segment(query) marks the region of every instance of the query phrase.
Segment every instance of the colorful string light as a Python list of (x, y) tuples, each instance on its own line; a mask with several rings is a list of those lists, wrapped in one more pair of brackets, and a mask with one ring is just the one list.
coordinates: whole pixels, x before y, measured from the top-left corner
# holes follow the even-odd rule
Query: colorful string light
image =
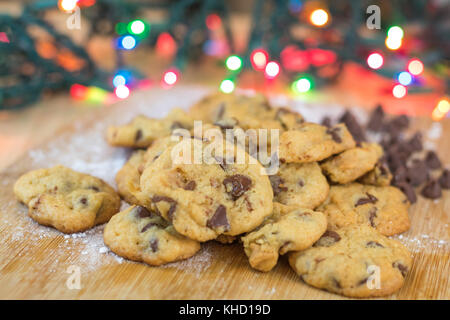
[(309, 78), (305, 77), (302, 77), (293, 82), (292, 86), (292, 90), (296, 93), (304, 93), (309, 92), (312, 87), (312, 82)]
[(398, 85), (395, 85), (392, 91), (392, 93), (394, 97), (399, 99), (404, 97), (407, 93), (407, 88), (404, 86), (400, 84), (396, 84)]
[(393, 26), (389, 28), (387, 32), (387, 36), (394, 39), (402, 39), (404, 35), (404, 32), (402, 28), (398, 26)]
[(367, 63), (370, 68), (375, 69), (375, 70), (380, 68), (383, 66), (384, 60), (383, 56), (379, 53), (375, 53), (377, 52), (370, 54), (367, 59)]
[(72, 12), (77, 6), (78, 0), (59, 0), (58, 2), (58, 6), (62, 11), (67, 12)]
[(399, 83), (405, 86), (407, 86), (411, 84), (413, 80), (413, 78), (409, 72), (405, 71), (399, 73), (397, 78)]
[(434, 109), (432, 113), (432, 119), (435, 121), (439, 121), (445, 117), (446, 115), (450, 110), (450, 102), (446, 99), (445, 98), (440, 100)]
[(130, 35), (126, 35), (120, 39), (120, 43), (121, 47), (122, 48), (126, 50), (131, 50), (135, 48), (137, 43), (135, 38), (134, 37)]
[(412, 59), (408, 64), (408, 71), (413, 75), (417, 76), (423, 73), (424, 67), (423, 63), (420, 60), (416, 59)]
[(262, 49), (255, 49), (251, 54), (251, 61), (252, 65), (255, 70), (264, 70), (267, 64), (269, 57), (268, 52)]
[(135, 21), (131, 21), (128, 25), (128, 28), (131, 34), (138, 35), (143, 34), (146, 28), (146, 27), (145, 23), (141, 20), (133, 20)]
[(120, 99), (124, 99), (128, 97), (130, 93), (130, 92), (129, 88), (125, 85), (120, 85), (115, 88), (115, 95)]
[(265, 77), (268, 79), (273, 79), (277, 77), (279, 75), (280, 71), (280, 66), (277, 62), (273, 61), (269, 61), (271, 62), (268, 62), (265, 68)]
[(220, 85), (220, 91), (222, 91), (224, 93), (232, 93), (234, 91), (235, 87), (235, 85), (233, 81), (229, 79), (226, 79), (222, 81)]
[(234, 71), (235, 71), (239, 70), (242, 66), (242, 60), (239, 56), (235, 55), (231, 55), (233, 56), (229, 56), (226, 60), (226, 66), (229, 70)]
[(328, 21), (329, 17), (328, 13), (325, 10), (321, 9), (317, 9), (313, 11), (310, 16), (310, 20), (313, 25), (318, 26), (320, 27), (325, 25)]
[(219, 15), (214, 13), (213, 14), (209, 14), (206, 18), (206, 20), (205, 22), (208, 29), (213, 30), (220, 28), (221, 24), (221, 19)]
[(165, 86), (168, 87), (175, 85), (178, 80), (178, 72), (177, 72), (173, 70), (169, 70), (164, 73), (163, 78), (162, 80)]

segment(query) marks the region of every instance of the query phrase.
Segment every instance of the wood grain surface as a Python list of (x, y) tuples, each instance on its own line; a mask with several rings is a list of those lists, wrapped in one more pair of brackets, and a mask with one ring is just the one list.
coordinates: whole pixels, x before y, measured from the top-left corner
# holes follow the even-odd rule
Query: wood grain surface
[[(107, 250), (102, 241), (102, 225), (83, 233), (67, 236), (53, 229), (39, 225), (26, 216), (27, 208), (15, 201), (12, 189), (15, 180), (26, 171), (59, 163), (96, 175), (112, 183), (115, 173), (123, 163), (130, 151), (110, 148), (103, 140), (104, 130), (108, 124), (123, 123), (138, 113), (159, 117), (175, 106), (186, 107), (205, 93), (205, 89), (185, 87), (169, 91), (157, 89), (136, 93), (133, 97), (108, 109), (103, 109), (53, 134), (53, 138), (28, 153), (0, 174), (0, 299), (187, 299), (340, 299), (344, 297), (313, 288), (302, 282), (289, 267), (285, 257), (281, 258), (276, 268), (268, 273), (261, 273), (251, 269), (240, 244), (227, 245), (211, 242), (204, 244), (200, 252), (193, 258), (161, 267), (153, 267), (124, 260)], [(437, 201), (427, 200), (421, 197), (410, 209), (411, 229), (398, 238), (412, 251), (414, 258), (412, 270), (408, 274), (404, 288), (387, 299), (450, 299), (449, 223), (450, 203), (450, 191), (444, 191), (442, 198)], [(434, 146), (446, 165), (450, 165), (450, 121), (444, 120), (441, 124), (443, 130), (440, 139), (427, 142)], [(429, 118), (413, 118), (412, 129), (428, 130), (432, 124)], [(73, 271), (80, 271), (80, 289), (70, 287)], [(315, 110), (308, 106), (310, 113)]]

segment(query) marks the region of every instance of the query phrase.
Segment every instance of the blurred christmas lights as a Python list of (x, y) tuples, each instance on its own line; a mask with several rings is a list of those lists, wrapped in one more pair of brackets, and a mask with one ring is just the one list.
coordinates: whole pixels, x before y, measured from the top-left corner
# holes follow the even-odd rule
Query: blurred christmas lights
[(393, 96), (400, 99), (401, 98), (403, 98), (407, 93), (407, 88), (404, 86), (400, 84), (396, 84), (398, 85), (395, 85), (392, 91)]
[(387, 32), (387, 36), (390, 38), (397, 39), (402, 39), (404, 35), (404, 32), (402, 28), (398, 26), (393, 26), (389, 28)]
[(220, 85), (220, 91), (222, 91), (224, 93), (230, 93), (234, 91), (235, 87), (235, 85), (233, 81), (229, 79), (226, 79), (222, 81)]
[(221, 19), (219, 15), (214, 13), (213, 14), (209, 14), (206, 18), (206, 20), (205, 22), (208, 29), (213, 30), (220, 28), (221, 24)]
[(293, 82), (292, 87), (293, 91), (296, 93), (303, 93), (307, 92), (312, 88), (312, 84), (311, 80), (305, 77), (303, 77)]
[(413, 80), (413, 79), (410, 73), (406, 71), (404, 71), (399, 73), (397, 78), (399, 83), (405, 86), (407, 86), (411, 84)]
[(72, 12), (77, 6), (78, 0), (59, 0), (58, 3), (59, 8), (63, 11), (66, 12)]
[(269, 61), (271, 62), (268, 62), (265, 68), (265, 77), (268, 79), (273, 79), (277, 77), (279, 75), (280, 71), (280, 66), (277, 62), (273, 61)]
[(424, 70), (424, 66), (422, 62), (420, 60), (416, 59), (412, 59), (408, 64), (408, 70), (411, 74), (416, 76), (420, 75), (423, 71)]
[(432, 113), (432, 118), (434, 121), (438, 121), (444, 118), (446, 115), (450, 110), (450, 102), (446, 99), (445, 98), (440, 100), (434, 109)]
[(402, 40), (401, 38), (387, 37), (385, 43), (386, 47), (391, 50), (396, 50), (400, 48), (402, 44)]
[(112, 82), (114, 87), (117, 87), (121, 85), (125, 85), (127, 83), (126, 79), (123, 75), (119, 74), (116, 74), (114, 77)]
[(325, 25), (328, 21), (329, 17), (328, 18), (328, 14), (325, 10), (321, 9), (316, 9), (311, 13), (310, 18), (311, 23), (316, 26), (321, 26)]
[(168, 87), (175, 85), (178, 80), (178, 72), (177, 72), (173, 70), (169, 70), (164, 73), (162, 81), (165, 86)]
[(267, 51), (266, 51), (262, 49), (255, 49), (251, 54), (251, 61), (252, 65), (255, 70), (264, 70), (267, 64), (269, 57)]
[(126, 35), (126, 36), (120, 38), (120, 47), (126, 50), (130, 50), (134, 49), (137, 43), (135, 38), (134, 37), (130, 35)]
[(239, 56), (233, 55), (231, 56), (229, 56), (226, 60), (226, 65), (228, 69), (232, 71), (236, 71), (240, 69), (242, 66), (242, 60)]
[(73, 99), (77, 100), (81, 100), (85, 98), (87, 90), (87, 87), (84, 86), (79, 84), (73, 84), (70, 88), (70, 94)]
[(129, 30), (131, 34), (138, 35), (143, 34), (146, 28), (146, 27), (145, 23), (141, 20), (133, 20), (135, 21), (131, 21), (128, 25)]
[(172, 36), (167, 32), (162, 32), (158, 37), (156, 43), (156, 52), (162, 56), (172, 56), (175, 54), (177, 47), (176, 43)]
[(381, 68), (384, 62), (384, 59), (382, 55), (378, 53), (372, 53), (368, 56), (367, 61), (367, 63), (369, 67), (373, 69), (377, 69)]
[(129, 96), (130, 92), (129, 88), (125, 85), (120, 85), (116, 87), (115, 92), (115, 93), (118, 98), (123, 99), (127, 98)]

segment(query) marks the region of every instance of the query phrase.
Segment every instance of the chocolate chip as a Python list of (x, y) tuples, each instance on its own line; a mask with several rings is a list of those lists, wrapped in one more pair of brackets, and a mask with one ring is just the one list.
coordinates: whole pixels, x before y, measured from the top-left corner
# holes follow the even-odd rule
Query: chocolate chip
[(83, 205), (87, 205), (88, 201), (86, 197), (85, 199), (84, 197), (80, 199), (80, 201)]
[(301, 178), (298, 182), (298, 184), (301, 188), (302, 187), (304, 186), (304, 182)]
[(414, 134), (408, 142), (411, 148), (414, 152), (420, 151), (423, 149), (422, 140), (422, 134), (419, 132), (418, 132)]
[(403, 182), (406, 182), (408, 177), (406, 168), (402, 166), (399, 166), (394, 172), (392, 182), (395, 185), (397, 185)]
[(150, 240), (150, 245), (152, 252), (157, 252), (158, 250), (158, 246), (159, 248), (158, 243), (159, 243), (158, 239), (155, 238), (155, 239)]
[(409, 118), (405, 115), (400, 115), (391, 120), (386, 126), (385, 130), (392, 136), (397, 135), (402, 131), (408, 128), (409, 126)]
[(441, 187), (439, 183), (435, 180), (429, 180), (423, 188), (421, 192), (421, 195), (427, 198), (434, 199), (440, 198), (442, 195)]
[(234, 118), (231, 118), (227, 119), (220, 119), (213, 124), (219, 127), (223, 130), (232, 129), (236, 126), (238, 125), (238, 120), (237, 120)]
[(441, 162), (438, 157), (436, 153), (433, 151), (428, 151), (425, 158), (425, 162), (429, 169), (439, 169), (441, 166)]
[(232, 176), (231, 176), (224, 179), (223, 183), (228, 194), (230, 194), (232, 198), (234, 201), (236, 200), (243, 195), (246, 191), (250, 189), (252, 182), (252, 180), (248, 177), (243, 175), (237, 174)]
[(339, 234), (337, 232), (328, 230), (329, 231), (326, 231), (316, 243), (315, 246), (328, 246), (332, 245), (337, 242), (341, 240), (341, 238)]
[(361, 198), (355, 203), (355, 207), (361, 205), (363, 205), (369, 203), (375, 203), (379, 200), (377, 198), (369, 193), (366, 193), (367, 197), (365, 198)]
[(94, 191), (98, 192), (101, 190), (97, 187), (95, 186), (91, 186), (87, 189), (95, 190)]
[(446, 170), (443, 170), (442, 174), (439, 179), (439, 182), (442, 188), (446, 189), (450, 189), (450, 172), (448, 169), (444, 169)]
[(369, 121), (367, 125), (367, 129), (376, 132), (382, 129), (385, 114), (383, 110), (381, 105), (378, 105), (374, 110), (371, 115)]
[(225, 227), (225, 231), (228, 231), (230, 227), (226, 214), (226, 207), (222, 205), (219, 205), (214, 214), (207, 222), (207, 227), (210, 228), (214, 228)]
[(321, 122), (321, 125), (325, 126), (329, 128), (332, 127), (332, 122), (330, 117), (327, 116), (323, 118)]
[(366, 247), (372, 248), (381, 247), (379, 248), (384, 248), (384, 246), (379, 243), (375, 241), (370, 241), (366, 243)]
[(357, 286), (360, 286), (367, 283), (368, 277), (365, 278), (361, 280), (357, 283)]
[(284, 182), (284, 181), (280, 176), (276, 175), (270, 175), (269, 178), (273, 191), (274, 196), (276, 196), (280, 193), (288, 190), (288, 188), (283, 186)]
[(417, 201), (417, 197), (414, 190), (410, 184), (405, 181), (399, 181), (401, 182), (396, 182), (394, 185), (400, 189), (406, 196), (411, 204), (415, 203)]
[(151, 222), (149, 223), (143, 227), (141, 231), (142, 233), (146, 231), (152, 227), (154, 226), (158, 226), (158, 224), (153, 222)]
[(340, 143), (342, 142), (342, 140), (339, 134), (340, 130), (339, 126), (334, 128), (328, 128), (326, 132), (327, 134), (331, 135), (332, 138), (335, 142)]
[(139, 141), (142, 137), (143, 135), (143, 133), (141, 129), (138, 129), (136, 132), (135, 138), (135, 142)]
[(405, 277), (407, 273), (408, 269), (407, 267), (402, 264), (398, 262), (395, 262), (391, 265), (395, 268), (399, 269), (399, 270), (401, 273), (403, 277)]
[[(175, 212), (177, 203), (175, 200), (169, 197), (163, 196), (154, 196), (152, 199), (153, 202), (156, 203), (163, 201), (164, 202), (168, 202), (170, 205), (170, 207), (167, 213), (167, 216), (169, 220), (172, 220), (173, 218), (173, 213)], [(160, 216), (161, 214), (155, 205), (157, 211)]]
[(342, 287), (340, 283), (337, 279), (333, 277), (332, 280), (333, 285), (337, 288), (339, 289), (343, 288)]
[(196, 182), (194, 181), (190, 181), (182, 188), (185, 190), (191, 191), (195, 189), (196, 187)]
[(350, 111), (346, 111), (342, 116), (339, 121), (344, 123), (349, 131), (352, 135), (355, 140), (359, 142), (367, 140), (366, 139), (365, 134), (362, 128), (354, 116)]
[(425, 182), (428, 178), (428, 168), (424, 162), (420, 160), (416, 159), (411, 165), (411, 166), (407, 168), (407, 174), (408, 180), (411, 184), (413, 186), (418, 186)]
[(377, 208), (372, 208), (369, 212), (369, 221), (371, 225), (371, 226), (375, 228), (376, 227), (375, 222), (376, 221), (374, 221), (377, 216)]
[(183, 124), (177, 121), (174, 121), (171, 126), (170, 128), (171, 130), (180, 129), (188, 129), (184, 127), (186, 126), (183, 126)]
[(225, 111), (225, 103), (221, 103), (218, 107), (217, 115), (216, 117), (216, 121), (221, 120), (223, 116)]
[(141, 219), (151, 217), (153, 216), (151, 212), (145, 208), (141, 206), (135, 206), (137, 207), (133, 208), (133, 211), (136, 218), (140, 218)]

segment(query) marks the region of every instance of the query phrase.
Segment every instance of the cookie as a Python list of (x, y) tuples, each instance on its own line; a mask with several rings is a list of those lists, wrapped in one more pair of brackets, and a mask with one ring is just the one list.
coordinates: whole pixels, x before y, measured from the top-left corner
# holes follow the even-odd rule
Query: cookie
[(281, 214), (274, 214), (271, 218), (267, 219), (261, 227), (241, 238), (243, 243), (245, 252), (249, 259), (249, 263), (254, 269), (265, 272), (270, 271), (277, 263), (279, 255), (283, 255), (290, 251), (298, 251), (306, 249), (319, 239), (322, 234), (326, 231), (327, 223), (325, 216), (320, 212), (313, 211), (309, 209), (297, 208), (287, 213)]
[(149, 211), (143, 207), (137, 206), (132, 206), (117, 214), (109, 221), (104, 230), (104, 242), (113, 252), (122, 257), (135, 261), (144, 262), (150, 265), (156, 266), (188, 258), (194, 255), (200, 248), (200, 244), (177, 233), (169, 223), (154, 213)]
[(59, 165), (48, 169), (40, 169), (28, 172), (20, 177), (14, 185), (14, 192), (17, 198), (28, 206), (28, 213), (30, 217), (42, 225), (51, 226), (65, 233), (73, 233), (83, 231), (96, 225), (107, 222), (120, 209), (120, 198), (109, 185), (100, 179), (86, 174), (80, 173)]
[(358, 183), (359, 182), (363, 184), (367, 184), (377, 186), (389, 186), (391, 183), (393, 177), (386, 163), (380, 160), (376, 163), (374, 168), (358, 179)]
[(355, 141), (344, 124), (339, 124), (331, 128), (317, 124), (311, 123), (302, 123), (294, 130), (289, 130), (282, 133), (279, 140), (279, 157), (281, 162), (292, 163), (290, 162), (301, 163), (319, 161), (346, 150), (355, 147)]
[(412, 260), (410, 252), (398, 241), (387, 238), (371, 227), (365, 226), (351, 225), (336, 231), (327, 231), (313, 247), (303, 251), (289, 254), (289, 263), (296, 273), (308, 284), (317, 288), (347, 296), (360, 298), (384, 296), (392, 294), (401, 288), (408, 272), (411, 268)]
[(373, 169), (380, 158), (384, 154), (381, 146), (375, 143), (363, 143), (359, 146), (344, 151), (323, 161), (321, 167), (323, 171), (332, 182), (341, 184), (345, 184), (354, 181), (368, 172)]
[(140, 186), (140, 178), (144, 169), (156, 159), (157, 159), (162, 152), (167, 148), (176, 144), (178, 142), (174, 139), (178, 137), (167, 136), (167, 137), (156, 139), (147, 150), (139, 150), (135, 151), (121, 169), (117, 172), (115, 179), (118, 189), (118, 193), (124, 200), (130, 204), (140, 205), (150, 209), (151, 200), (142, 194)]
[(410, 204), (405, 195), (397, 188), (392, 186), (380, 187), (353, 183), (345, 185), (339, 185), (331, 186), (328, 197), (322, 205), (316, 209), (322, 212), (328, 217), (328, 230), (335, 230), (353, 224), (365, 224), (374, 227), (382, 234), (388, 236), (404, 232), (408, 230), (410, 226), (410, 221), (408, 215), (408, 209)]
[(190, 130), (193, 126), (193, 120), (189, 118), (185, 111), (178, 108), (173, 108), (165, 118), (161, 119), (152, 119), (141, 115), (136, 117), (128, 124), (121, 126), (112, 126), (107, 129), (107, 140), (110, 145), (115, 146), (139, 148), (144, 148), (150, 146), (155, 139), (169, 136), (176, 129), (180, 128)]
[[(180, 233), (190, 238), (201, 242), (214, 239), (223, 234), (233, 236), (253, 230), (272, 212), (272, 191), (269, 179), (265, 173), (265, 169), (242, 149), (224, 142), (221, 156), (218, 151), (210, 153), (212, 144), (206, 140), (193, 139), (184, 139), (184, 140), (173, 147), (166, 150), (149, 166), (145, 169), (141, 177), (141, 189), (147, 197), (151, 198), (153, 210), (157, 212), (167, 220), (172, 222), (175, 229)], [(177, 157), (188, 157), (181, 160)]]
[(279, 202), (285, 205), (313, 209), (322, 203), (327, 198), (329, 187), (327, 180), (323, 174), (320, 167), (317, 162), (312, 162), (310, 163), (285, 163), (280, 165), (277, 174), (269, 176), (274, 195), (274, 201)]

